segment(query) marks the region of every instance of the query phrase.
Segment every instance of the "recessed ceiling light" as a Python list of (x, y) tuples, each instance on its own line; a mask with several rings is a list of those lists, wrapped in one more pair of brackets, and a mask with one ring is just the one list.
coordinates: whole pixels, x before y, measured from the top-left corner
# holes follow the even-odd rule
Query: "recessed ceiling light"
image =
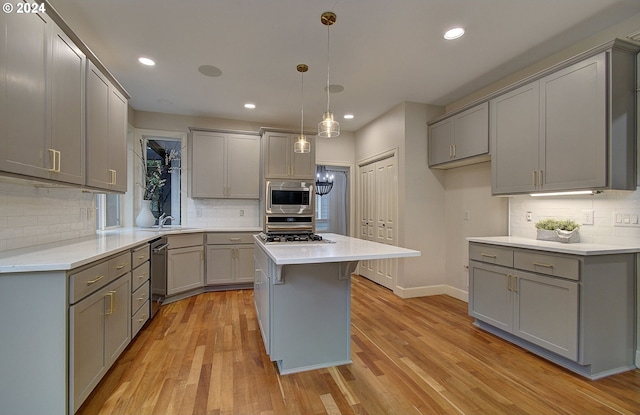
[(148, 66), (153, 66), (156, 64), (155, 61), (147, 57), (139, 57), (138, 60), (141, 64)]
[(464, 29), (460, 27), (456, 27), (449, 30), (444, 34), (444, 38), (448, 40), (451, 40), (459, 38), (464, 35), (465, 31)]
[(244, 103), (244, 108), (251, 109), (255, 109), (256, 107), (256, 105), (252, 103), (246, 103), (245, 105)]
[(352, 114), (345, 114), (344, 117), (344, 119), (353, 119), (354, 117), (354, 115)]

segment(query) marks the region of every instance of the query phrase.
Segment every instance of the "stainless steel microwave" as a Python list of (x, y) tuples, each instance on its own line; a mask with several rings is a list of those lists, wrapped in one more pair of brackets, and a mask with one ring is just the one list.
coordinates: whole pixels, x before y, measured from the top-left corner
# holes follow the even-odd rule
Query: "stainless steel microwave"
[(314, 211), (314, 183), (305, 181), (266, 181), (266, 215), (280, 214), (297, 215), (313, 215)]

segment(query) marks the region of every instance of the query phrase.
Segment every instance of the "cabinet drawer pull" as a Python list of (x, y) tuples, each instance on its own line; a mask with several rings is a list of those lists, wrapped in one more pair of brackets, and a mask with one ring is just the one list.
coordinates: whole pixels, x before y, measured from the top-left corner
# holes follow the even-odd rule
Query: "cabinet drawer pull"
[(137, 259), (141, 260), (146, 258), (146, 256), (144, 255), (140, 255), (142, 256), (138, 256)]
[(532, 263), (534, 266), (538, 266), (548, 268), (552, 268), (554, 267), (553, 264), (549, 264), (534, 262)]
[(143, 315), (139, 320), (138, 318), (138, 323), (142, 323), (142, 322), (146, 321), (147, 317), (147, 315)]
[(124, 268), (129, 264), (127, 263), (126, 263), (116, 266), (116, 270), (120, 270)]
[(231, 241), (239, 241), (242, 239), (239, 237), (232, 237), (228, 239)]
[(140, 275), (136, 277), (140, 280), (142, 280), (146, 279), (146, 275)]
[(481, 253), (482, 258), (483, 257), (495, 259), (497, 258), (497, 255), (493, 254), (491, 254)]
[(103, 278), (104, 278), (104, 275), (100, 275), (98, 276), (92, 280), (87, 281), (87, 285), (91, 285), (97, 282)]

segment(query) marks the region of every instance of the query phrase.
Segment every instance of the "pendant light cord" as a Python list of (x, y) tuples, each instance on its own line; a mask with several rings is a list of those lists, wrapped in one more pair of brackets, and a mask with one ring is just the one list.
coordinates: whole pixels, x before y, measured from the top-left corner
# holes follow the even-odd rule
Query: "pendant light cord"
[(301, 134), (299, 135), (303, 136), (304, 134), (304, 126), (303, 128), (304, 122), (304, 72), (301, 72), (301, 80), (302, 78), (301, 87)]
[(329, 31), (330, 25), (327, 25), (327, 112), (329, 112), (330, 108), (330, 79), (329, 81), (330, 75), (330, 36)]

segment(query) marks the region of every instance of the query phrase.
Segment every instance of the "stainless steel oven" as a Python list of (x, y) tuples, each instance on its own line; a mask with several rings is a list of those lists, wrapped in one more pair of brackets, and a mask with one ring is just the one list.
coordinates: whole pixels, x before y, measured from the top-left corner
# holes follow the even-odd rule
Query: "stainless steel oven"
[(314, 183), (305, 181), (266, 181), (266, 215), (294, 215), (313, 216), (314, 210)]

